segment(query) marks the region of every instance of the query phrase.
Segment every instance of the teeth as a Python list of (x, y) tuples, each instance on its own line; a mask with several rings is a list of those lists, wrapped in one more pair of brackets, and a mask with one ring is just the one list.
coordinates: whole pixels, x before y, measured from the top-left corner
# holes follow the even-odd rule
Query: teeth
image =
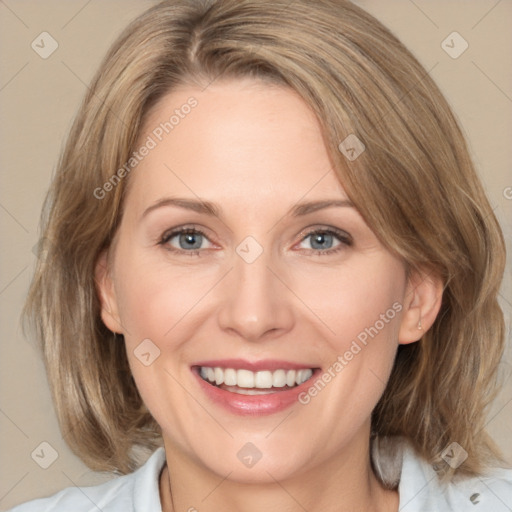
[(237, 370), (237, 386), (244, 388), (254, 388), (255, 374), (248, 370), (242, 369)]
[(286, 384), (287, 379), (286, 372), (283, 370), (276, 370), (273, 374), (273, 387), (284, 387)]
[(215, 383), (218, 385), (222, 384), (224, 381), (224, 372), (219, 368), (215, 368), (214, 371), (215, 379)]
[(307, 380), (311, 377), (313, 373), (311, 369), (305, 369), (303, 370), (298, 370), (296, 376), (296, 384), (298, 385)]
[(270, 390), (259, 389), (255, 388), (248, 389), (239, 387), (229, 387), (225, 390), (232, 392), (244, 395), (258, 395), (273, 394), (274, 392)]
[(273, 385), (273, 379), (272, 372), (268, 371), (260, 371), (255, 373), (255, 387), (262, 389), (271, 388)]
[(286, 386), (292, 387), (301, 384), (312, 377), (313, 369), (289, 370), (279, 369), (272, 372), (267, 370), (255, 372), (244, 369), (237, 370), (230, 368), (225, 369), (218, 367), (213, 368), (209, 367), (200, 367), (200, 376), (205, 380), (216, 385), (235, 386), (239, 388), (252, 389), (268, 389), (273, 387), (280, 388)]
[[(221, 368), (218, 369), (222, 372), (223, 372), (224, 380), (223, 378), (224, 382), (227, 386), (236, 386), (237, 384), (237, 374), (236, 370), (232, 369), (227, 369), (223, 371)], [(214, 382), (211, 379), (210, 382)]]

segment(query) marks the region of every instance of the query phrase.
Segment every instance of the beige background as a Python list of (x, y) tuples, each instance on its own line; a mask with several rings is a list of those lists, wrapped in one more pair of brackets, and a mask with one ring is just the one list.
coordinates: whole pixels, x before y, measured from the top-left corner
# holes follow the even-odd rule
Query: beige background
[[(0, 117), (2, 121), (0, 163), (0, 219), (1, 231), (0, 296), (1, 323), (0, 424), (1, 433), (0, 510), (5, 510), (22, 501), (49, 494), (68, 486), (98, 483), (107, 477), (90, 472), (70, 451), (60, 435), (50, 398), (42, 364), (32, 341), (24, 339), (19, 326), (19, 315), (28, 286), (35, 258), (32, 250), (38, 239), (38, 219), (41, 205), (66, 134), (89, 81), (106, 49), (126, 23), (154, 2), (147, 1), (91, 0), (70, 1), (0, 0), (0, 47), (2, 51), (0, 82)], [(391, 28), (417, 56), (447, 96), (467, 133), (473, 154), (493, 207), (502, 224), (510, 256), (512, 231), (512, 63), (510, 58), (512, 46), (512, 0), (482, 0), (466, 1), (444, 0), (361, 0), (357, 2)], [(489, 416), (489, 430), (508, 457), (512, 461), (512, 394), (510, 326), (512, 296), (511, 259), (500, 298), (507, 318), (509, 347), (502, 368), (503, 389)], [(43, 31), (48, 31), (60, 46), (49, 58), (43, 60), (31, 47), (32, 41)], [(442, 40), (456, 30), (470, 45), (458, 59), (451, 58), (441, 47)], [(48, 442), (59, 456), (48, 469), (41, 468), (30, 456), (42, 442)], [(51, 449), (45, 448), (46, 458)]]

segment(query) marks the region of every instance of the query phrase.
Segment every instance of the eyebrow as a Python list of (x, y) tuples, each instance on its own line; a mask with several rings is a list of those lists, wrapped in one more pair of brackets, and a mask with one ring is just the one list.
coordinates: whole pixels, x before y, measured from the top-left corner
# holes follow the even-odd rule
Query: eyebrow
[[(167, 197), (159, 200), (147, 208), (142, 214), (142, 218), (146, 217), (149, 213), (159, 208), (173, 206), (193, 211), (210, 216), (220, 217), (220, 208), (214, 204), (208, 201), (174, 197)], [(303, 216), (324, 209), (332, 207), (349, 207), (354, 208), (353, 203), (347, 199), (345, 200), (324, 200), (304, 202), (293, 206), (286, 214), (294, 217)]]

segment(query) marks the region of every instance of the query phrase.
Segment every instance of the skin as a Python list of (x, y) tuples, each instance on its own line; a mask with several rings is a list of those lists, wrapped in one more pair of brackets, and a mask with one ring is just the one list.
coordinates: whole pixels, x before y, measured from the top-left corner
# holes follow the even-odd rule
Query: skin
[[(298, 202), (348, 199), (328, 157), (317, 120), (300, 97), (291, 90), (247, 79), (216, 82), (205, 89), (182, 87), (162, 98), (148, 117), (141, 140), (193, 95), (199, 103), (144, 159), (132, 173), (123, 216), (112, 250), (102, 255), (96, 268), (103, 320), (110, 329), (123, 334), (134, 379), (147, 406), (162, 428), (167, 462), (159, 482), (163, 511), (276, 510), (397, 511), (398, 492), (385, 490), (372, 473), (369, 458), (370, 415), (386, 385), (398, 344), (416, 342), (431, 325), (440, 307), (441, 283), (416, 275), (407, 280), (403, 263), (384, 247), (353, 206), (329, 207), (295, 218), (288, 213)], [(208, 400), (189, 369), (194, 361), (239, 357), (247, 360), (280, 359), (326, 369), (348, 350), (357, 335), (376, 322), (396, 302), (402, 309), (307, 405), (297, 403), (281, 412), (259, 417), (241, 417)], [(198, 254), (180, 247), (180, 236), (160, 244), (163, 234), (173, 228), (192, 225), (206, 233)], [(217, 217), (174, 206), (160, 206), (143, 213), (160, 200), (171, 196), (212, 202), (220, 209)], [(338, 251), (321, 253), (308, 233), (335, 228), (351, 235), (351, 246), (329, 237), (323, 247)], [(147, 367), (133, 355), (137, 346), (148, 337), (160, 350), (160, 356)], [(235, 250), (247, 236), (252, 236), (264, 251), (253, 263), (246, 263)], [(248, 442), (252, 442), (263, 456), (251, 469), (240, 462), (236, 453)]]

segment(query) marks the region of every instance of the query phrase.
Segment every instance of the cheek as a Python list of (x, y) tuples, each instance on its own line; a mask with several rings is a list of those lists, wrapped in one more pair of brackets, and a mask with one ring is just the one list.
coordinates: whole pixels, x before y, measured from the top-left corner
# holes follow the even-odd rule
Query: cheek
[(186, 268), (147, 261), (140, 257), (137, 262), (135, 258), (119, 263), (117, 291), (119, 314), (128, 334), (127, 338), (131, 344), (146, 338), (157, 340), (165, 340), (166, 345), (173, 340), (172, 332), (188, 323), (194, 318), (193, 311), (207, 294), (215, 277), (212, 270), (203, 272)]
[(318, 347), (323, 355), (322, 375), (299, 398), (300, 403), (310, 410), (310, 416), (316, 421), (331, 425), (333, 433), (340, 438), (355, 433), (369, 418), (386, 386), (395, 358), (405, 285), (405, 271), (400, 263), (392, 259), (383, 259), (378, 265), (362, 264), (326, 275), (321, 290), (305, 280), (302, 293), (307, 294), (311, 304), (315, 304), (315, 311), (322, 320), (320, 329), (326, 333)]
[(307, 279), (307, 275), (302, 275), (300, 291), (301, 296), (322, 321), (317, 323), (324, 334), (322, 341), (316, 345), (323, 358), (322, 377), (301, 396), (301, 403), (311, 405), (314, 409), (313, 416), (327, 419), (339, 416), (340, 410), (351, 410), (350, 419), (340, 420), (335, 428), (340, 432), (355, 428), (367, 419), (383, 392), (390, 375), (396, 353), (406, 279), (403, 264), (388, 255), (363, 259), (340, 268), (338, 272), (329, 271), (315, 272), (315, 279)]
[(349, 348), (352, 341), (358, 339), (364, 344), (365, 340), (377, 337), (396, 340), (400, 321), (400, 314), (406, 282), (404, 266), (398, 261), (384, 252), (367, 257), (355, 259), (351, 262), (336, 269), (330, 268), (318, 268), (301, 274), (292, 285), (298, 296), (316, 316), (319, 325), (325, 333), (336, 353), (342, 353)]
[(360, 413), (362, 418), (366, 417), (374, 407), (384, 390), (392, 368), (397, 348), (404, 290), (406, 281), (404, 268), (398, 261), (386, 257), (377, 265), (363, 265), (347, 273), (343, 279), (331, 284), (331, 294), (336, 293), (339, 298), (337, 302), (339, 308), (330, 307), (335, 335), (329, 338), (334, 355), (329, 365), (331, 372), (340, 377), (331, 391), (336, 395), (332, 403), (351, 404), (351, 409)]
[[(170, 425), (183, 437), (193, 436), (180, 417), (180, 411), (189, 411), (188, 397), (179, 383), (187, 382), (190, 378), (189, 369), (188, 343), (200, 331), (202, 317), (198, 313), (215, 279), (213, 272), (199, 272), (148, 259), (134, 253), (131, 257), (118, 260), (116, 270), (116, 292), (119, 312), (125, 331), (126, 349), (132, 373), (144, 402), (160, 425), (166, 426)], [(204, 424), (204, 418), (196, 417), (197, 426)]]

